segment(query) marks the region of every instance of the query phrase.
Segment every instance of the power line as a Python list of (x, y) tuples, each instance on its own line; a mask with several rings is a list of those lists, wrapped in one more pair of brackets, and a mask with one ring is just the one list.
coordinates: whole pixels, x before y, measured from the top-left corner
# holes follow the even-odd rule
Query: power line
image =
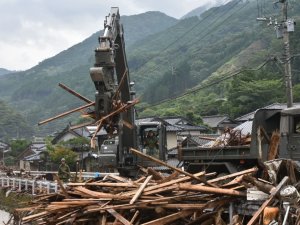
[(221, 83), (221, 82), (231, 78), (240, 74), (247, 71), (257, 71), (264, 67), (265, 65), (271, 61), (274, 61), (274, 58), (269, 58), (259, 66), (257, 68), (253, 69), (245, 68), (247, 69), (240, 69), (237, 71), (232, 73), (224, 74), (222, 78), (218, 80), (213, 81), (207, 84), (201, 85), (200, 87), (194, 88), (178, 96), (171, 98), (166, 99), (161, 101), (159, 101), (150, 105), (139, 109), (139, 111), (145, 110), (145, 109), (153, 107), (164, 103), (185, 97), (187, 95), (193, 94), (199, 91), (217, 84)]
[[(216, 11), (219, 9), (217, 7), (214, 11), (203, 19), (199, 21), (199, 22), (186, 32), (181, 35), (175, 39), (176, 40), (172, 42), (164, 48), (157, 54), (149, 59), (144, 63), (139, 67), (141, 67), (148, 63), (148, 62), (152, 60), (163, 53), (164, 52), (170, 47), (174, 44), (179, 42), (180, 39), (189, 33), (194, 30), (194, 28), (201, 24), (201, 23), (205, 22), (205, 18), (206, 19)], [(210, 25), (214, 24), (216, 21), (225, 15), (232, 9), (242, 1), (243, 0), (240, 0), (235, 3), (234, 4), (228, 11), (226, 11), (214, 20)], [(142, 72), (140, 76), (144, 75), (147, 73), (145, 72), (150, 73), (156, 70), (161, 66), (159, 65), (158, 65), (144, 72)], [(209, 34), (208, 32), (208, 34), (203, 36), (204, 37), (199, 40), (198, 38), (197, 41), (200, 41)], [(210, 30), (213, 31), (213, 29)], [(223, 22), (224, 24), (224, 21)]]

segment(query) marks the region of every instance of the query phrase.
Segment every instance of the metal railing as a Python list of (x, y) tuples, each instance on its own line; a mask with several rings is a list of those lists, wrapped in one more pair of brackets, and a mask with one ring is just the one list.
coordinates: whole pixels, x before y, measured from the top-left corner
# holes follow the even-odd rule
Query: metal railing
[[(120, 174), (118, 173), (111, 173), (93, 172), (82, 172), (81, 175), (84, 180), (85, 179), (93, 178), (98, 177), (103, 177), (109, 174), (118, 175)], [(25, 171), (27, 172), (23, 172), (23, 174), (30, 174), (32, 176), (42, 176), (48, 174), (57, 174), (57, 171)], [(16, 175), (19, 175), (20, 173), (20, 171), (14, 171), (12, 172)], [(6, 173), (4, 172), (0, 172), (0, 176), (6, 176)], [(76, 172), (71, 172), (71, 176), (74, 177), (75, 177)], [(80, 174), (78, 171), (77, 176), (79, 176)]]
[(12, 190), (16, 190), (20, 191), (24, 190), (29, 193), (33, 195), (37, 194), (38, 191), (42, 191), (48, 193), (46, 194), (57, 192), (59, 188), (57, 183), (52, 181), (38, 180), (34, 180), (21, 178), (7, 177), (2, 176), (1, 178), (0, 176), (0, 184), (2, 188), (11, 188)]
[[(37, 180), (32, 178), (23, 178), (19, 177), (7, 176), (5, 172), (0, 172), (0, 184), (1, 188), (9, 188), (13, 190), (23, 191), (24, 190), (29, 193), (33, 195), (37, 194), (39, 192), (47, 193), (47, 194), (56, 192), (59, 190), (59, 186), (56, 181), (41, 180)], [(82, 172), (81, 176), (82, 176), (83, 179), (88, 179), (98, 177), (103, 177), (107, 175), (113, 174), (114, 175), (120, 175), (117, 173), (109, 173), (87, 172)], [(35, 177), (33, 176), (38, 176), (48, 174), (57, 174), (57, 172), (55, 171), (30, 171), (30, 176)], [(14, 171), (14, 174), (18, 175), (21, 171)], [(75, 172), (71, 172), (71, 176), (75, 177)], [(67, 182), (63, 185), (67, 186)], [(79, 173), (76, 175), (79, 176)]]

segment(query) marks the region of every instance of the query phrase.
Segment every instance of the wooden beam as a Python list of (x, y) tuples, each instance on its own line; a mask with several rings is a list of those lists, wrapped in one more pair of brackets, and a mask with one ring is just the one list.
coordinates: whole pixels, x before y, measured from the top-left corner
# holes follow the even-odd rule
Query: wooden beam
[(275, 196), (281, 189), (286, 183), (289, 179), (288, 175), (287, 177), (286, 175), (281, 181), (276, 187), (276, 188), (271, 194), (269, 198), (270, 199), (267, 199), (255, 213), (248, 223), (247, 224), (247, 225), (251, 225), (255, 224), (255, 223), (265, 208), (266, 207), (272, 202)]
[(155, 162), (158, 164), (165, 166), (171, 169), (187, 176), (188, 176), (193, 179), (204, 183), (210, 186), (214, 186), (213, 184), (209, 184), (202, 178), (197, 177), (192, 174), (189, 173), (178, 168), (172, 166), (162, 161), (151, 156), (145, 154), (133, 148), (130, 148), (130, 151), (135, 154), (142, 157), (143, 158), (145, 158)]
[(120, 214), (113, 209), (107, 209), (106, 211), (108, 212), (118, 220), (124, 224), (125, 225), (132, 225), (131, 223)]
[(81, 95), (75, 91), (65, 85), (61, 83), (58, 84), (58, 85), (65, 90), (75, 96), (84, 101), (88, 103), (91, 103), (94, 102), (85, 97)]
[(152, 175), (148, 176), (147, 178), (140, 187), (137, 191), (135, 195), (133, 197), (130, 202), (130, 204), (133, 204), (138, 198), (144, 190), (146, 186), (152, 178)]
[(142, 225), (157, 225), (168, 224), (177, 220), (181, 218), (183, 218), (191, 215), (195, 212), (191, 210), (187, 210), (189, 211), (183, 211), (166, 216), (152, 221), (141, 224)]
[(134, 183), (112, 183), (106, 182), (108, 183), (102, 182), (94, 182), (90, 183), (68, 183), (68, 186), (94, 186), (111, 187), (130, 187), (135, 188), (139, 186)]
[(69, 198), (69, 195), (64, 187), (64, 185), (63, 185), (61, 180), (60, 179), (57, 175), (58, 174), (53, 174), (54, 179), (57, 180), (57, 184), (58, 183), (60, 188), (61, 188), (63, 195), (67, 198)]
[(38, 125), (40, 125), (50, 122), (54, 120), (65, 116), (70, 114), (81, 110), (89, 107), (95, 105), (95, 102), (90, 103), (88, 104), (74, 109), (63, 113), (53, 117), (45, 120), (38, 123)]
[(246, 195), (246, 193), (237, 191), (235, 190), (229, 189), (217, 188), (204, 186), (198, 185), (183, 184), (179, 184), (179, 189), (184, 190), (193, 191), (197, 191), (205, 193), (219, 194), (235, 196), (241, 196), (245, 197)]

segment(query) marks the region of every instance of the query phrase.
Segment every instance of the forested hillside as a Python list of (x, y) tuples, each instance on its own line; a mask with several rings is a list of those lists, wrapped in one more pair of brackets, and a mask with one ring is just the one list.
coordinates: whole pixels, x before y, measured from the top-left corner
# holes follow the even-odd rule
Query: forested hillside
[[(142, 103), (138, 105), (139, 116), (152, 115), (181, 115), (197, 120), (200, 116), (222, 113), (229, 114), (234, 117), (275, 101), (285, 101), (282, 60), (283, 47), (281, 39), (276, 39), (273, 25), (268, 27), (267, 22), (257, 22), (257, 1), (247, 1), (235, 0), (225, 5), (212, 8), (201, 15), (180, 20), (175, 19), (158, 12), (150, 12), (138, 15), (121, 17), (125, 32), (127, 58), (129, 66), (131, 79), (136, 83), (137, 96), (141, 98)], [(77, 115), (39, 127), (35, 125), (40, 121), (83, 104), (79, 100), (57, 87), (57, 83), (63, 83), (93, 100), (95, 88), (89, 76), (89, 69), (93, 64), (93, 56), (99, 33), (95, 33), (91, 37), (51, 58), (44, 61), (27, 71), (0, 76), (0, 95), (3, 100), (8, 102), (26, 118), (38, 133), (52, 133), (55, 129), (60, 129), (68, 123), (78, 120)], [(300, 98), (299, 74), (300, 68), (299, 58), (295, 55), (300, 52), (300, 28), (297, 23), (295, 32), (291, 36), (292, 61), (295, 101)], [(280, 16), (280, 9), (276, 8), (271, 3), (266, 5), (266, 11), (275, 18)], [(300, 6), (296, 2), (290, 11), (294, 18), (299, 21)]]
[(6, 69), (2, 68), (0, 68), (0, 76), (6, 74), (12, 73), (14, 71), (10, 71)]
[(5, 140), (11, 137), (22, 138), (30, 138), (34, 134), (33, 129), (31, 126), (30, 127), (24, 117), (5, 104), (4, 102), (0, 100), (0, 136), (2, 140)]

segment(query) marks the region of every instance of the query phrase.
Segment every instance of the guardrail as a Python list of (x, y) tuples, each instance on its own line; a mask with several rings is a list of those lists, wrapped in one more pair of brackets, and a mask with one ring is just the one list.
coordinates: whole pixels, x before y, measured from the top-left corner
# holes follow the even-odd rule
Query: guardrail
[[(42, 191), (47, 193), (47, 194), (56, 192), (59, 190), (59, 186), (56, 181), (40, 180), (31, 179), (27, 178), (22, 178), (6, 176), (6, 173), (2, 172), (0, 172), (0, 186), (3, 188), (10, 188), (14, 190), (20, 190), (18, 191), (24, 190), (29, 193), (33, 195), (35, 195), (38, 191)], [(114, 175), (119, 175), (119, 173), (109, 173), (87, 172), (83, 172), (82, 174), (82, 178), (85, 179), (93, 178), (98, 177), (103, 177), (107, 175), (113, 174)], [(32, 176), (36, 176), (48, 174), (55, 174), (58, 172), (54, 171), (30, 171), (30, 175)], [(71, 176), (75, 176), (75, 172), (71, 172)], [(14, 171), (15, 175), (16, 174), (20, 173), (20, 171)], [(67, 182), (63, 185), (67, 186)]]
[(46, 191), (47, 194), (55, 192), (57, 192), (59, 188), (57, 183), (56, 182), (41, 180), (34, 180), (17, 178), (9, 177), (2, 177), (4, 176), (0, 177), (0, 184), (2, 188), (10, 188), (14, 190), (17, 190), (22, 191), (20, 190), (30, 191), (31, 194), (34, 195), (39, 191)]
[[(78, 177), (81, 173), (81, 177), (84, 179), (86, 179), (98, 177), (103, 177), (109, 174), (118, 175), (120, 174), (118, 173), (110, 173), (92, 172), (81, 172), (83, 173), (78, 172), (77, 175)], [(23, 174), (30, 174), (32, 176), (42, 176), (48, 174), (57, 174), (57, 171), (25, 171), (27, 172), (23, 172)], [(0, 176), (6, 176), (6, 173), (4, 172), (0, 172)], [(19, 175), (20, 173), (20, 171), (13, 171), (14, 174)], [(76, 172), (71, 172), (71, 176), (75, 177)]]

